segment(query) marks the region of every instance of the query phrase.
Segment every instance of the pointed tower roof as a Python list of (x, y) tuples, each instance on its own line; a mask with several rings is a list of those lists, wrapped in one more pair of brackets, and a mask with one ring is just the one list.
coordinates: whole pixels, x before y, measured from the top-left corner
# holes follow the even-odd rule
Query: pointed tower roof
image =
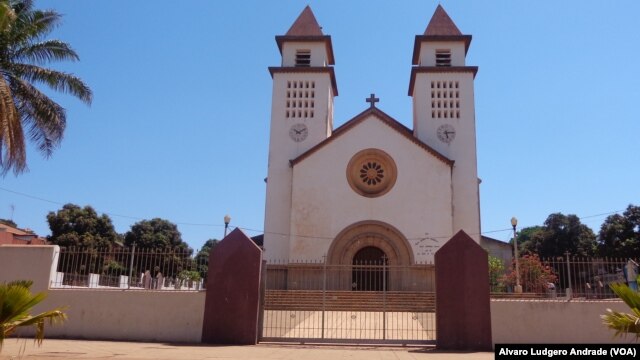
[(307, 5), (293, 24), (287, 32), (285, 36), (322, 36), (324, 35), (309, 5)]
[(438, 5), (423, 35), (417, 35), (415, 39), (413, 58), (413, 65), (418, 65), (420, 47), (423, 42), (438, 42), (463, 41), (465, 45), (465, 54), (468, 50), (472, 38), (471, 35), (463, 35), (441, 5)]
[(276, 41), (281, 54), (282, 52), (282, 47), (285, 42), (324, 42), (327, 50), (329, 65), (334, 65), (334, 60), (331, 37), (323, 34), (322, 29), (315, 17), (309, 5), (307, 5), (289, 29), (285, 35), (280, 36), (276, 36)]
[(449, 16), (441, 5), (438, 5), (423, 35), (430, 36), (461, 36), (462, 34), (455, 24)]

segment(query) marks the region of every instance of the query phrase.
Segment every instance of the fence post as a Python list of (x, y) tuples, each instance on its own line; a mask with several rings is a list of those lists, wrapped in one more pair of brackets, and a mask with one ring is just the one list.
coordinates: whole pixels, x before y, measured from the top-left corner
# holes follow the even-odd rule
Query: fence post
[(322, 317), (321, 334), (321, 338), (324, 339), (325, 325), (325, 317), (326, 295), (326, 290), (327, 268), (326, 255), (327, 254), (323, 255), (323, 282), (322, 303)]
[(568, 299), (569, 301), (572, 297), (572, 286), (571, 281), (570, 262), (570, 256), (569, 258), (570, 253), (568, 251), (566, 252), (567, 270), (568, 286), (566, 290), (567, 301)]
[(133, 267), (135, 252), (135, 243), (133, 243), (132, 248), (130, 264), (129, 277), (128, 285), (128, 289), (130, 289), (131, 285), (131, 282), (133, 278), (132, 275), (133, 271)]
[(386, 340), (386, 274), (386, 262), (387, 258), (386, 255), (383, 255), (382, 260), (383, 266), (382, 277), (383, 299), (383, 340)]

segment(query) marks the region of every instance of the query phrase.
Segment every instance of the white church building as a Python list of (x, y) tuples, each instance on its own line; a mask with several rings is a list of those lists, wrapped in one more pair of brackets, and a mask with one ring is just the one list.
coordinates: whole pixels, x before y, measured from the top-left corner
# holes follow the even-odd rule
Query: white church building
[(338, 93), (331, 37), (324, 34), (310, 8), (306, 7), (284, 36), (275, 36), (282, 58), (281, 66), (269, 68), (273, 81), (273, 88), (264, 234), (264, 256), (267, 261), (324, 261), (328, 264), (350, 265), (358, 261), (385, 258), (388, 265), (408, 266), (433, 261), (433, 253), (461, 229), (480, 243), (479, 179), (477, 173), (474, 80), (478, 67), (467, 65), (465, 59), (471, 40), (471, 35), (463, 35), (442, 7), (438, 6), (424, 33), (415, 37), (415, 41), (408, 93), (413, 99), (413, 128), (408, 128), (376, 106), (377, 99), (372, 95), (364, 102), (362, 112), (334, 129), (334, 98)]

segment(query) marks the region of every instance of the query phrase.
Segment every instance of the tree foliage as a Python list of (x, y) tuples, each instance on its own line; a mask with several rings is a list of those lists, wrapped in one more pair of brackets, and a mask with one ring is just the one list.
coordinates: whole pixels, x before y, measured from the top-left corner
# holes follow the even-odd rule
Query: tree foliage
[(565, 215), (561, 213), (554, 213), (549, 215), (545, 221), (543, 226), (537, 226), (522, 229), (518, 236), (518, 248), (520, 252), (525, 253), (537, 254), (542, 258), (561, 256), (568, 252), (574, 256), (594, 256), (597, 252), (596, 239), (595, 235), (591, 229), (585, 225), (581, 223), (579, 218), (575, 215)]
[(6, 284), (0, 284), (0, 352), (2, 349), (3, 340), (21, 327), (35, 327), (35, 339), (40, 345), (44, 338), (44, 331), (45, 321), (49, 321), (50, 324), (64, 321), (66, 317), (61, 308), (58, 308), (35, 315), (30, 314), (32, 308), (41, 302), (46, 297), (46, 293), (42, 292), (34, 295), (29, 291), (33, 281), (16, 281)]
[(132, 225), (131, 230), (126, 233), (124, 239), (125, 246), (131, 247), (134, 243), (138, 248), (155, 249), (178, 249), (185, 250), (189, 249), (188, 244), (183, 241), (176, 225), (168, 220), (157, 218), (149, 220), (143, 220)]
[(607, 309), (607, 314), (601, 316), (605, 325), (609, 328), (615, 330), (615, 336), (634, 334), (636, 339), (640, 338), (640, 294), (634, 290), (630, 289), (627, 285), (618, 283), (609, 284), (614, 293), (626, 303), (633, 313), (623, 313)]
[(208, 266), (209, 256), (212, 249), (215, 248), (220, 241), (216, 239), (208, 239), (204, 244), (198, 253), (196, 254), (195, 259), (196, 264), (201, 277), (206, 279), (208, 270)]
[(104, 214), (99, 216), (91, 206), (86, 206), (83, 208), (74, 204), (67, 204), (63, 206), (64, 207), (56, 212), (49, 212), (47, 219), (52, 234), (47, 239), (53, 244), (68, 247), (110, 247), (116, 243), (119, 238), (108, 215)]
[(66, 124), (66, 110), (35, 86), (43, 84), (53, 90), (72, 95), (89, 105), (92, 100), (92, 92), (82, 80), (72, 74), (54, 70), (43, 66), (55, 61), (78, 61), (79, 57), (69, 44), (59, 40), (44, 39), (52, 30), (61, 23), (61, 15), (53, 10), (34, 10), (32, 0), (0, 0), (0, 174), (5, 175), (12, 170), (16, 175), (25, 171), (27, 167), (26, 154), (25, 133), (45, 157), (49, 157), (62, 140)]
[(505, 269), (503, 262), (500, 258), (493, 256), (489, 255), (488, 258), (489, 278), (490, 284), (490, 292), (502, 292), (506, 290), (503, 280)]
[(640, 257), (640, 206), (629, 205), (622, 215), (616, 214), (608, 216), (603, 223), (600, 229), (598, 239), (598, 248), (601, 255), (611, 257), (629, 257), (636, 258)]

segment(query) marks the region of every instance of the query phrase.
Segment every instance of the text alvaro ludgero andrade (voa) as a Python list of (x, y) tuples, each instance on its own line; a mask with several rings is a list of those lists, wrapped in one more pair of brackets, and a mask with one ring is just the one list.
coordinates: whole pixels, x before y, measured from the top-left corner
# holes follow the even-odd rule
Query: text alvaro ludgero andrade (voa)
[[(599, 359), (631, 359), (636, 357), (640, 348), (640, 344), (495, 344), (495, 359), (539, 359), (543, 358), (566, 359), (588, 359), (592, 360)], [(630, 339), (631, 342), (636, 339)]]

